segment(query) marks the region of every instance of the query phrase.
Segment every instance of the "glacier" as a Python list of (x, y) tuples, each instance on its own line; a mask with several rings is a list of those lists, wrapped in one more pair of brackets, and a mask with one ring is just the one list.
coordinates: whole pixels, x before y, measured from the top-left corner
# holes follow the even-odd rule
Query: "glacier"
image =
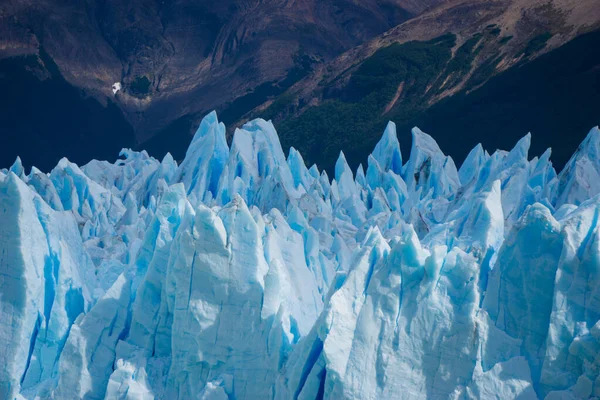
[(512, 150), (489, 153), (478, 144), (458, 168), (429, 135), (414, 127), (409, 158), (403, 159), (394, 123), (390, 122), (366, 164), (353, 171), (341, 152), (332, 177), (314, 165), (309, 168), (293, 147), (286, 158), (272, 122), (257, 119), (236, 130), (228, 146), (225, 127), (213, 112), (204, 117), (181, 163), (168, 154), (161, 162), (142, 152), (123, 149), (117, 162), (94, 161), (80, 167), (63, 158), (49, 174), (34, 168), (27, 175), (20, 160), (0, 172), (0, 399), (414, 399), (576, 399), (600, 397), (600, 132), (594, 127), (561, 172), (554, 171), (549, 152), (529, 158), (531, 135), (524, 136)]

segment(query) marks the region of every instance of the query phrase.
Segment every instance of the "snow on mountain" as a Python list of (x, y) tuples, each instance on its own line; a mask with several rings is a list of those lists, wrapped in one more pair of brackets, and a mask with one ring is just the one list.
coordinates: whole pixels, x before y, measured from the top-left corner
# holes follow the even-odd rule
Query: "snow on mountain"
[(0, 178), (0, 399), (236, 399), (549, 398), (586, 398), (600, 395), (600, 195), (600, 129), (594, 127), (564, 170), (557, 175), (550, 161), (550, 151), (529, 160), (530, 134), (510, 150), (489, 154), (477, 145), (459, 169), (430, 136), (415, 127), (409, 159), (403, 164), (394, 124), (390, 122), (367, 164), (353, 173), (341, 152), (333, 180), (314, 166), (309, 169), (294, 148), (286, 159), (272, 123), (255, 119), (236, 131), (230, 149), (225, 139), (225, 128), (214, 112), (204, 118), (180, 166), (168, 154), (161, 163), (142, 152), (123, 150), (116, 164), (94, 161), (80, 168), (64, 158), (48, 175), (34, 168), (27, 176), (19, 159)]

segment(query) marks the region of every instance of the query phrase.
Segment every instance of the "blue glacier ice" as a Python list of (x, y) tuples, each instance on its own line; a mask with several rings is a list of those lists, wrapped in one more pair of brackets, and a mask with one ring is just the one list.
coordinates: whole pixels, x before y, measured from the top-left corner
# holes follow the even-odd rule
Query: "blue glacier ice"
[(409, 155), (401, 153), (395, 125), (390, 122), (366, 163), (354, 171), (340, 152), (332, 179), (315, 165), (307, 167), (301, 154), (292, 147), (286, 157), (272, 122), (257, 119), (236, 130), (230, 144), (215, 111), (204, 117), (181, 163), (168, 154), (161, 160), (124, 148), (118, 162), (94, 161), (80, 167), (63, 158), (49, 174), (34, 168), (27, 174), (20, 159), (0, 173), (0, 399), (417, 399), (576, 399), (600, 397), (600, 129), (594, 127), (563, 170), (557, 174), (551, 163), (551, 150), (530, 157), (531, 135), (526, 135), (509, 151), (488, 152), (478, 144), (458, 168), (428, 134), (414, 127)]

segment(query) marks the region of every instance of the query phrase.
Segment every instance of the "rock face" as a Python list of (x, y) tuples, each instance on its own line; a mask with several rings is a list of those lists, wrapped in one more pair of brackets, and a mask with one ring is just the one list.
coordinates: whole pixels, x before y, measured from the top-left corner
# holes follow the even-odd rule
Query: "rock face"
[[(536, 152), (553, 147), (556, 165), (562, 168), (583, 138), (581, 132), (598, 123), (596, 111), (587, 105), (600, 102), (597, 68), (600, 58), (600, 51), (593, 50), (600, 35), (600, 11), (595, 0), (577, 2), (554, 0), (550, 2), (501, 0), (495, 1), (462, 0), (445, 2), (344, 53), (327, 63), (315, 66), (314, 71), (274, 100), (269, 99), (241, 118), (240, 122), (259, 117), (272, 120), (281, 133), (281, 141), (286, 147), (292, 145), (302, 153), (307, 161), (317, 163), (329, 172), (339, 151), (343, 148), (350, 166), (364, 163), (388, 120), (395, 120), (404, 131), (416, 126), (437, 132), (440, 145), (457, 160), (462, 161), (470, 148), (479, 143), (492, 150), (511, 146), (524, 132), (518, 133), (523, 127), (544, 138), (533, 145)], [(581, 126), (571, 129), (572, 113), (578, 113)], [(410, 147), (410, 140), (402, 138), (402, 147)], [(547, 93), (533, 100), (532, 93)]]
[[(469, 41), (471, 46), (467, 45), (459, 50), (459, 57), (440, 81), (430, 82), (441, 90), (432, 92), (431, 100), (435, 101), (453, 94), (467, 86), (475, 87), (484, 83), (490, 76), (526, 61), (530, 57), (557, 47), (582, 33), (597, 30), (600, 14), (593, 0), (584, 0), (576, 4), (565, 0), (554, 0), (542, 3), (536, 0), (497, 0), (488, 2), (477, 0), (442, 1), (438, 6), (426, 11), (346, 52), (325, 65), (318, 66), (315, 72), (298, 83), (290, 92), (295, 102), (300, 104), (293, 112), (300, 114), (307, 108), (332, 96), (332, 90), (346, 83), (361, 64), (379, 50), (395, 43), (404, 43), (412, 41), (428, 41), (449, 33), (457, 34), (456, 50)], [(476, 69), (481, 66), (487, 67), (492, 73), (472, 86), (469, 81), (471, 74), (461, 74), (461, 63), (467, 63), (467, 70), (472, 73), (482, 73)], [(408, 88), (400, 89), (395, 99), (382, 106), (380, 111), (388, 113), (394, 105), (401, 105), (398, 99)], [(469, 56), (474, 48), (476, 53)]]
[(430, 136), (415, 127), (410, 155), (404, 163), (393, 123), (389, 124), (364, 169), (352, 171), (341, 153), (332, 180), (314, 166), (309, 169), (294, 149), (286, 159), (272, 124), (258, 119), (236, 130), (231, 147), (225, 142), (225, 127), (213, 112), (204, 118), (181, 165), (168, 156), (161, 162), (143, 153), (124, 149), (118, 162), (94, 161), (80, 168), (64, 158), (48, 175), (34, 168), (27, 176), (19, 160), (0, 173), (0, 349), (0, 398), (168, 399), (461, 398), (584, 398), (600, 395), (597, 353), (600, 328), (600, 253), (598, 224), (600, 187), (586, 183), (600, 167), (597, 148), (600, 130), (594, 127), (564, 170), (558, 176), (546, 154), (529, 159), (530, 135), (525, 136), (512, 150), (489, 154), (476, 146), (459, 170)]
[(245, 94), (263, 83), (283, 80), (289, 72), (292, 83), (307, 72), (308, 64), (328, 60), (421, 12), (441, 1), (373, 0), (358, 2), (344, 0), (340, 2), (269, 0), (229, 0), (217, 2), (205, 0), (165, 1), (137, 0), (124, 3), (120, 1), (95, 1), (75, 4), (49, 0), (32, 3), (20, 0), (7, 0), (0, 7), (0, 55), (7, 56), (35, 51), (41, 45), (59, 67), (61, 72), (70, 83), (89, 92), (113, 98), (112, 87), (116, 81), (124, 86), (117, 96), (117, 102), (135, 128), (139, 140), (144, 140), (185, 113), (197, 113), (217, 107)]
[[(19, 154), (25, 164), (50, 169), (65, 155), (82, 165), (93, 158), (110, 159), (122, 147), (144, 148), (159, 159), (169, 150), (177, 161), (182, 160), (195, 127), (207, 110), (218, 109), (222, 120), (234, 127), (256, 117), (273, 120), (283, 134), (281, 143), (298, 148), (307, 160), (331, 172), (338, 152), (343, 149), (352, 168), (365, 160), (387, 120), (423, 127), (424, 122), (411, 120), (444, 98), (479, 87), (499, 72), (522, 65), (550, 49), (557, 48), (577, 36), (597, 28), (600, 17), (596, 1), (480, 0), (374, 0), (358, 1), (276, 0), (260, 1), (156, 0), (63, 2), (56, 0), (5, 0), (0, 6), (0, 118), (8, 123), (1, 132), (9, 144), (0, 147), (0, 163), (7, 165)], [(307, 108), (332, 100), (348, 100), (339, 92), (362, 64), (388, 45), (427, 41), (451, 32), (457, 39), (447, 50), (447, 58), (437, 54), (432, 60), (417, 54), (419, 80), (410, 76), (400, 80), (386, 78), (386, 97), (373, 102), (375, 110), (360, 104), (361, 112), (337, 110), (317, 111), (318, 117), (333, 116), (337, 120), (349, 120), (348, 116), (365, 117), (348, 125), (362, 128), (349, 133), (326, 129), (307, 139), (296, 117), (309, 115)], [(593, 106), (597, 101), (595, 60), (585, 62), (594, 53), (595, 43), (560, 59), (575, 59), (567, 67), (581, 66), (576, 82), (562, 82), (569, 73), (559, 67), (555, 77), (534, 73), (544, 83), (561, 79), (561, 85), (545, 85), (559, 91), (544, 98), (565, 98), (581, 116), (581, 125), (568, 132), (571, 112), (565, 111), (559, 119), (566, 123), (555, 134), (570, 135), (597, 123)], [(515, 110), (496, 112), (496, 104), (479, 113), (489, 126), (507, 126)], [(540, 114), (567, 107), (528, 101), (530, 89), (523, 89), (521, 111), (540, 106)], [(517, 132), (522, 125), (539, 132), (552, 130), (526, 121), (506, 129)], [(513, 78), (508, 83), (522, 89), (524, 84)], [(507, 132), (488, 133), (489, 137), (506, 137)], [(565, 153), (566, 158), (581, 137), (577, 137)], [(457, 151), (444, 143), (445, 150), (456, 157)], [(567, 160), (554, 153), (561, 166)], [(490, 145), (492, 149), (509, 145), (503, 143)], [(425, 117), (425, 121), (449, 119)], [(391, 65), (400, 65), (402, 60), (392, 60)], [(402, 57), (410, 66), (416, 61)], [(424, 126), (429, 130), (442, 131), (436, 127)], [(491, 104), (489, 99), (473, 102)]]

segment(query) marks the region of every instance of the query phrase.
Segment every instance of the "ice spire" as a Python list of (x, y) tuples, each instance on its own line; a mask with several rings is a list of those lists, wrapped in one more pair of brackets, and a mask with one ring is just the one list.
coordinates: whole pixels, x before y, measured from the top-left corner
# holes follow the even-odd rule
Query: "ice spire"
[(303, 159), (301, 155), (295, 148), (291, 147), (289, 153), (287, 161), (293, 178), (295, 188), (299, 188), (300, 185), (305, 190), (309, 188), (312, 181), (315, 179), (313, 175), (310, 174)]
[(382, 137), (376, 146), (372, 154), (374, 158), (379, 164), (384, 171), (390, 170), (399, 175), (401, 174), (402, 168), (402, 157), (396, 131), (396, 124), (390, 121), (386, 127)]
[(25, 174), (24, 173), (24, 168), (22, 164), (21, 157), (17, 156), (15, 161), (11, 167), (10, 166), (9, 171), (14, 173), (14, 174), (20, 178), (23, 178)]
[(455, 165), (451, 157), (445, 156), (433, 138), (416, 127), (412, 129), (412, 144), (410, 157), (403, 170), (403, 176), (408, 188), (409, 192), (414, 194), (421, 193), (421, 197), (427, 195), (430, 190), (433, 190), (433, 196), (451, 196), (460, 186), (460, 182)]
[(600, 199), (600, 131), (594, 127), (559, 178), (552, 167), (549, 151), (529, 161), (530, 134), (523, 137), (510, 152), (499, 150), (490, 155), (479, 145), (472, 150), (459, 171), (430, 136), (414, 128), (410, 158), (403, 168), (394, 124), (389, 125), (366, 165), (353, 172), (341, 152), (333, 180), (314, 166), (307, 170), (300, 153), (293, 149), (285, 156), (272, 123), (255, 119), (236, 131), (230, 150), (225, 141), (225, 128), (212, 112), (203, 121), (180, 168), (169, 154), (161, 162), (145, 153), (124, 149), (118, 162), (93, 161), (81, 168), (63, 158), (48, 176), (35, 168), (25, 177), (17, 161), (11, 170), (0, 170), (0, 350), (0, 398), (175, 398), (263, 398), (271, 400), (294, 398), (548, 398), (590, 397), (600, 392), (600, 293)]
[(469, 153), (459, 170), (459, 175), (460, 181), (463, 186), (477, 179), (477, 175), (482, 169), (485, 162), (490, 158), (486, 154), (480, 142)]
[(347, 162), (344, 154), (345, 153), (341, 152), (335, 165), (335, 179), (338, 185), (339, 195), (342, 200), (357, 195), (357, 190), (352, 171)]
[(203, 201), (209, 192), (213, 198), (216, 195), (219, 179), (222, 173), (229, 151), (225, 136), (225, 128), (224, 124), (218, 121), (216, 112), (214, 111), (205, 116), (194, 136), (186, 153), (186, 157), (178, 169), (175, 180), (179, 182), (183, 182), (186, 188), (188, 195), (196, 199), (196, 201)]
[(585, 200), (600, 193), (600, 131), (599, 127), (594, 127), (580, 145), (565, 167), (558, 176), (558, 184), (556, 188), (555, 199), (555, 203), (557, 208), (565, 204), (573, 204), (578, 205)]

